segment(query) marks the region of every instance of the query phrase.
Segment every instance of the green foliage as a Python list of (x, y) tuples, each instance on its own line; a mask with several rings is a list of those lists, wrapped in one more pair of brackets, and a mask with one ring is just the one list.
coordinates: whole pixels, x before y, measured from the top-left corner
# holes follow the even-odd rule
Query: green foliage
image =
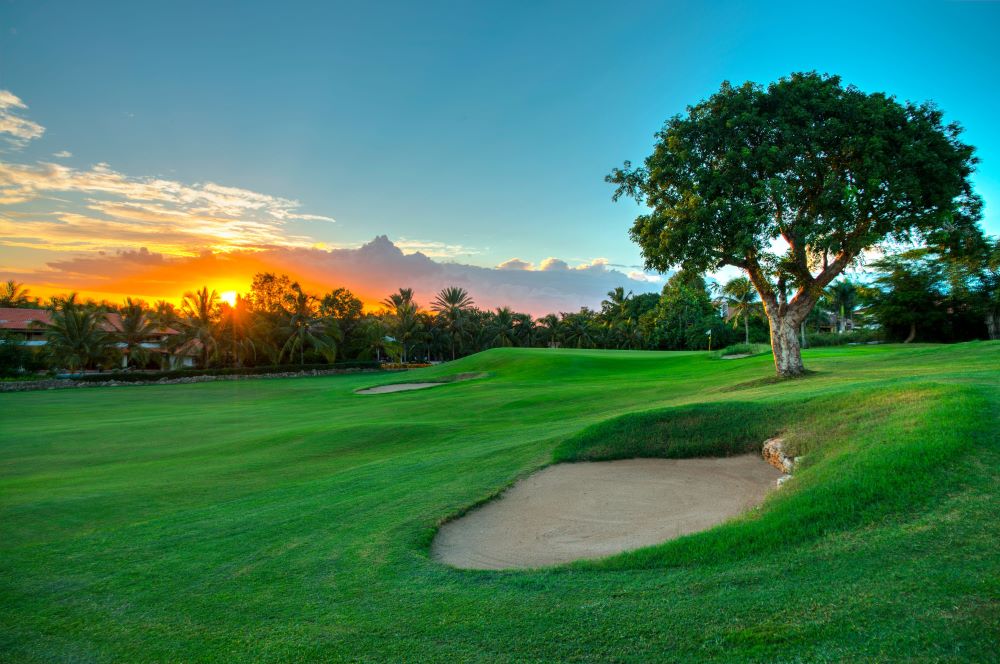
[(718, 357), (723, 357), (729, 355), (755, 355), (763, 353), (770, 353), (771, 349), (767, 344), (753, 343), (738, 343), (731, 344), (719, 350), (714, 354)]
[(882, 330), (865, 329), (860, 329), (849, 332), (841, 333), (807, 333), (806, 337), (807, 341), (807, 347), (841, 346), (851, 344), (865, 344), (873, 342), (885, 342), (884, 334)]
[(81, 382), (142, 382), (202, 376), (248, 376), (307, 371), (347, 370), (354, 369), (376, 370), (382, 367), (380, 362), (371, 360), (353, 360), (329, 363), (266, 365), (250, 367), (233, 367), (202, 369), (183, 369), (160, 371), (107, 372), (75, 375), (69, 376), (74, 380)]
[(708, 348), (710, 330), (713, 343), (717, 345), (725, 343), (731, 334), (712, 302), (703, 277), (697, 274), (682, 270), (671, 277), (664, 288), (660, 302), (655, 310), (647, 314), (643, 322), (648, 337), (656, 348), (678, 350), (702, 350)]
[(45, 333), (46, 343), (44, 350), (54, 367), (64, 367), (70, 370), (95, 368), (109, 363), (113, 359), (112, 336), (107, 330), (103, 313), (92, 306), (78, 303), (75, 294), (67, 298), (55, 301), (50, 309), (52, 322), (41, 326)]
[[(718, 93), (667, 120), (644, 167), (615, 169), (606, 179), (617, 187), (613, 197), (630, 196), (646, 204), (650, 211), (637, 217), (630, 234), (641, 248), (648, 268), (665, 271), (676, 265), (698, 273), (728, 264), (746, 270), (761, 297), (771, 325), (778, 373), (792, 376), (803, 371), (796, 334), (826, 286), (866, 250), (889, 240), (925, 239), (933, 243), (951, 243), (975, 234), (983, 203), (972, 191), (971, 178), (976, 161), (973, 148), (960, 140), (960, 126), (943, 122), (943, 113), (931, 104), (901, 103), (883, 93), (869, 93), (841, 84), (839, 77), (797, 72), (765, 87), (749, 82), (737, 87), (725, 82)], [(781, 237), (789, 249), (781, 254), (772, 252), (773, 242)], [(796, 290), (790, 299), (787, 290), (793, 283)]]
[(0, 330), (0, 376), (5, 377), (19, 376), (24, 373), (38, 368), (34, 358), (34, 353), (28, 348), (21, 345), (19, 337), (5, 330)]

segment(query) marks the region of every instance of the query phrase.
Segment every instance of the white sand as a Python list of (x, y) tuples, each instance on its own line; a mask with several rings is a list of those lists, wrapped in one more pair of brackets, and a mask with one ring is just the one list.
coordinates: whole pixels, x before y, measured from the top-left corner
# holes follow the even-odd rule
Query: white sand
[(658, 543), (712, 527), (760, 503), (781, 474), (757, 454), (726, 458), (668, 459), (632, 459), (619, 461), (574, 463), (551, 466), (517, 483), (499, 498), (441, 527), (432, 545), (432, 555), (440, 561), (460, 568), (481, 569), (527, 568), (564, 563), (578, 559), (597, 558)]

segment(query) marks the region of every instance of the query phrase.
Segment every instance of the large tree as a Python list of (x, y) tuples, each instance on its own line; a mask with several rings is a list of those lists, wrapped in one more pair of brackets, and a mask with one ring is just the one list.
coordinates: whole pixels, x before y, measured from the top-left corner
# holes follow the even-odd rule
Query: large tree
[(972, 191), (970, 180), (976, 161), (973, 148), (960, 140), (961, 127), (944, 123), (942, 112), (931, 104), (902, 103), (883, 93), (869, 93), (841, 84), (840, 77), (798, 72), (765, 87), (749, 82), (737, 87), (724, 83), (718, 93), (668, 120), (658, 134), (656, 146), (643, 167), (615, 169), (606, 179), (617, 187), (614, 200), (626, 195), (645, 203), (651, 210), (637, 217), (630, 236), (640, 245), (648, 268), (665, 271), (676, 265), (699, 272), (729, 264), (745, 270), (760, 295), (768, 319), (777, 374), (790, 377), (804, 372), (797, 332), (827, 285), (866, 251), (887, 241), (942, 240), (973, 228), (980, 215), (981, 201)]

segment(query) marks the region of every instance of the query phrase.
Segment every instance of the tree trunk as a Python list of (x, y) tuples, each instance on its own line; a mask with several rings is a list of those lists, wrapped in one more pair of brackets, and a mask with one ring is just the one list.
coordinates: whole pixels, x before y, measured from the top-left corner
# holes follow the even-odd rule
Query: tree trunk
[(744, 315), (745, 335), (745, 344), (749, 346), (749, 317)]
[(915, 322), (911, 322), (909, 334), (903, 343), (906, 344), (911, 342), (915, 339), (916, 335), (916, 326)]
[(986, 322), (989, 340), (996, 340), (1000, 339), (1000, 311), (988, 312), (986, 316)]
[(800, 321), (794, 319), (787, 315), (781, 316), (769, 316), (771, 342), (777, 373), (783, 377), (792, 377), (801, 375), (805, 372), (801, 356), (801, 350), (799, 338), (800, 329)]

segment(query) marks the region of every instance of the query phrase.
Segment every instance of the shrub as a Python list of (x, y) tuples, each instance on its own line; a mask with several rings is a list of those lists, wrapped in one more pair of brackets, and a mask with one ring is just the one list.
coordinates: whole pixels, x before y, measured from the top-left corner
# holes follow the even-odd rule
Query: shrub
[(770, 352), (770, 346), (766, 344), (753, 343), (749, 344), (743, 343), (737, 343), (725, 347), (716, 352), (716, 356), (721, 357), (729, 355), (753, 355), (766, 353)]
[(846, 345), (852, 343), (860, 343), (879, 342), (883, 341), (883, 336), (881, 330), (855, 330), (841, 334), (833, 333), (807, 333), (806, 338), (806, 347), (816, 347)]
[(67, 376), (77, 381), (88, 382), (103, 382), (107, 381), (130, 382), (138, 382), (201, 376), (259, 375), (319, 370), (380, 369), (382, 365), (379, 361), (363, 360), (355, 360), (335, 363), (278, 365), (236, 368), (194, 369), (186, 369), (163, 371), (147, 371), (113, 372)]

